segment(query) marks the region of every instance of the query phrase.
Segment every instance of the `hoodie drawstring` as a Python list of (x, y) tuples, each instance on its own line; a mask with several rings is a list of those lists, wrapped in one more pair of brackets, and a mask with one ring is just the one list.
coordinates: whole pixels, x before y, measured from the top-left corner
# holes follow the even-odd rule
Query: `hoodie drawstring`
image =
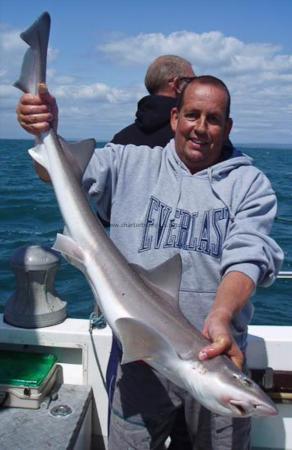
[(216, 198), (218, 198), (224, 204), (228, 211), (230, 220), (232, 222), (234, 222), (235, 218), (235, 216), (230, 207), (220, 195), (216, 190), (216, 189), (213, 182), (213, 171), (212, 167), (210, 167), (207, 169), (207, 173), (209, 182), (212, 192)]

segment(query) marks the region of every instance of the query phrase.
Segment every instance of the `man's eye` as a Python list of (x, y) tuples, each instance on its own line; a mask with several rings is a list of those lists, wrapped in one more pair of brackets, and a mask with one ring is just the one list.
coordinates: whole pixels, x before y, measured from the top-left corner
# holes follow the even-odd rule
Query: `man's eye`
[(208, 117), (208, 119), (209, 123), (214, 124), (220, 124), (221, 122), (220, 118), (218, 116), (212, 115)]
[(187, 113), (185, 116), (187, 119), (194, 120), (198, 118), (198, 114), (194, 113)]

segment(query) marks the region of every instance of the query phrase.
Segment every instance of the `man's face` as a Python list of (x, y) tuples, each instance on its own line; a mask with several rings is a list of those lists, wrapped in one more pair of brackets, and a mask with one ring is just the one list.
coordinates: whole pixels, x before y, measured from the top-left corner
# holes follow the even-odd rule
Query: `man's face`
[(171, 113), (171, 124), (172, 128), (175, 133), (175, 144), (176, 150), (180, 158), (186, 165), (189, 169), (191, 173), (195, 173), (208, 167), (216, 163), (220, 159), (222, 148), (228, 137), (232, 126), (232, 120), (226, 117), (226, 109), (227, 97), (225, 92), (219, 88), (211, 85), (207, 85), (191, 83), (186, 89), (184, 96), (184, 102), (179, 112), (177, 108), (173, 109)]

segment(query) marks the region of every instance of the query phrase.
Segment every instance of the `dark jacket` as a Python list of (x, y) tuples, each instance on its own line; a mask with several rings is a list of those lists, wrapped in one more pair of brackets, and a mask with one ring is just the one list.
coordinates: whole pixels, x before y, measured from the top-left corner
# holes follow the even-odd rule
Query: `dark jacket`
[(138, 145), (146, 145), (150, 147), (160, 146), (164, 147), (174, 135), (170, 125), (170, 113), (172, 108), (176, 106), (176, 99), (171, 97), (156, 95), (149, 95), (142, 98), (138, 103), (138, 108), (136, 114), (136, 119), (134, 123), (123, 129), (114, 136), (111, 142), (123, 145), (131, 144)]

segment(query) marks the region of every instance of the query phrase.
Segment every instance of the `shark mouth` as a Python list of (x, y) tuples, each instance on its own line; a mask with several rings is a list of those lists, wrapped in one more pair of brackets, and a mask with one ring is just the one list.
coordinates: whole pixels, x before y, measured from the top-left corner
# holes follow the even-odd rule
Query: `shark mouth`
[(254, 408), (252, 408), (247, 404), (243, 402), (234, 400), (230, 400), (229, 403), (231, 409), (234, 415), (242, 417), (245, 417), (250, 416), (252, 411), (250, 410)]
[(273, 406), (271, 406), (267, 404), (260, 404), (262, 403), (254, 404), (248, 403), (241, 401), (234, 400), (230, 400), (229, 404), (231, 409), (234, 414), (240, 417), (257, 416), (268, 416), (277, 415), (278, 413), (277, 409)]

